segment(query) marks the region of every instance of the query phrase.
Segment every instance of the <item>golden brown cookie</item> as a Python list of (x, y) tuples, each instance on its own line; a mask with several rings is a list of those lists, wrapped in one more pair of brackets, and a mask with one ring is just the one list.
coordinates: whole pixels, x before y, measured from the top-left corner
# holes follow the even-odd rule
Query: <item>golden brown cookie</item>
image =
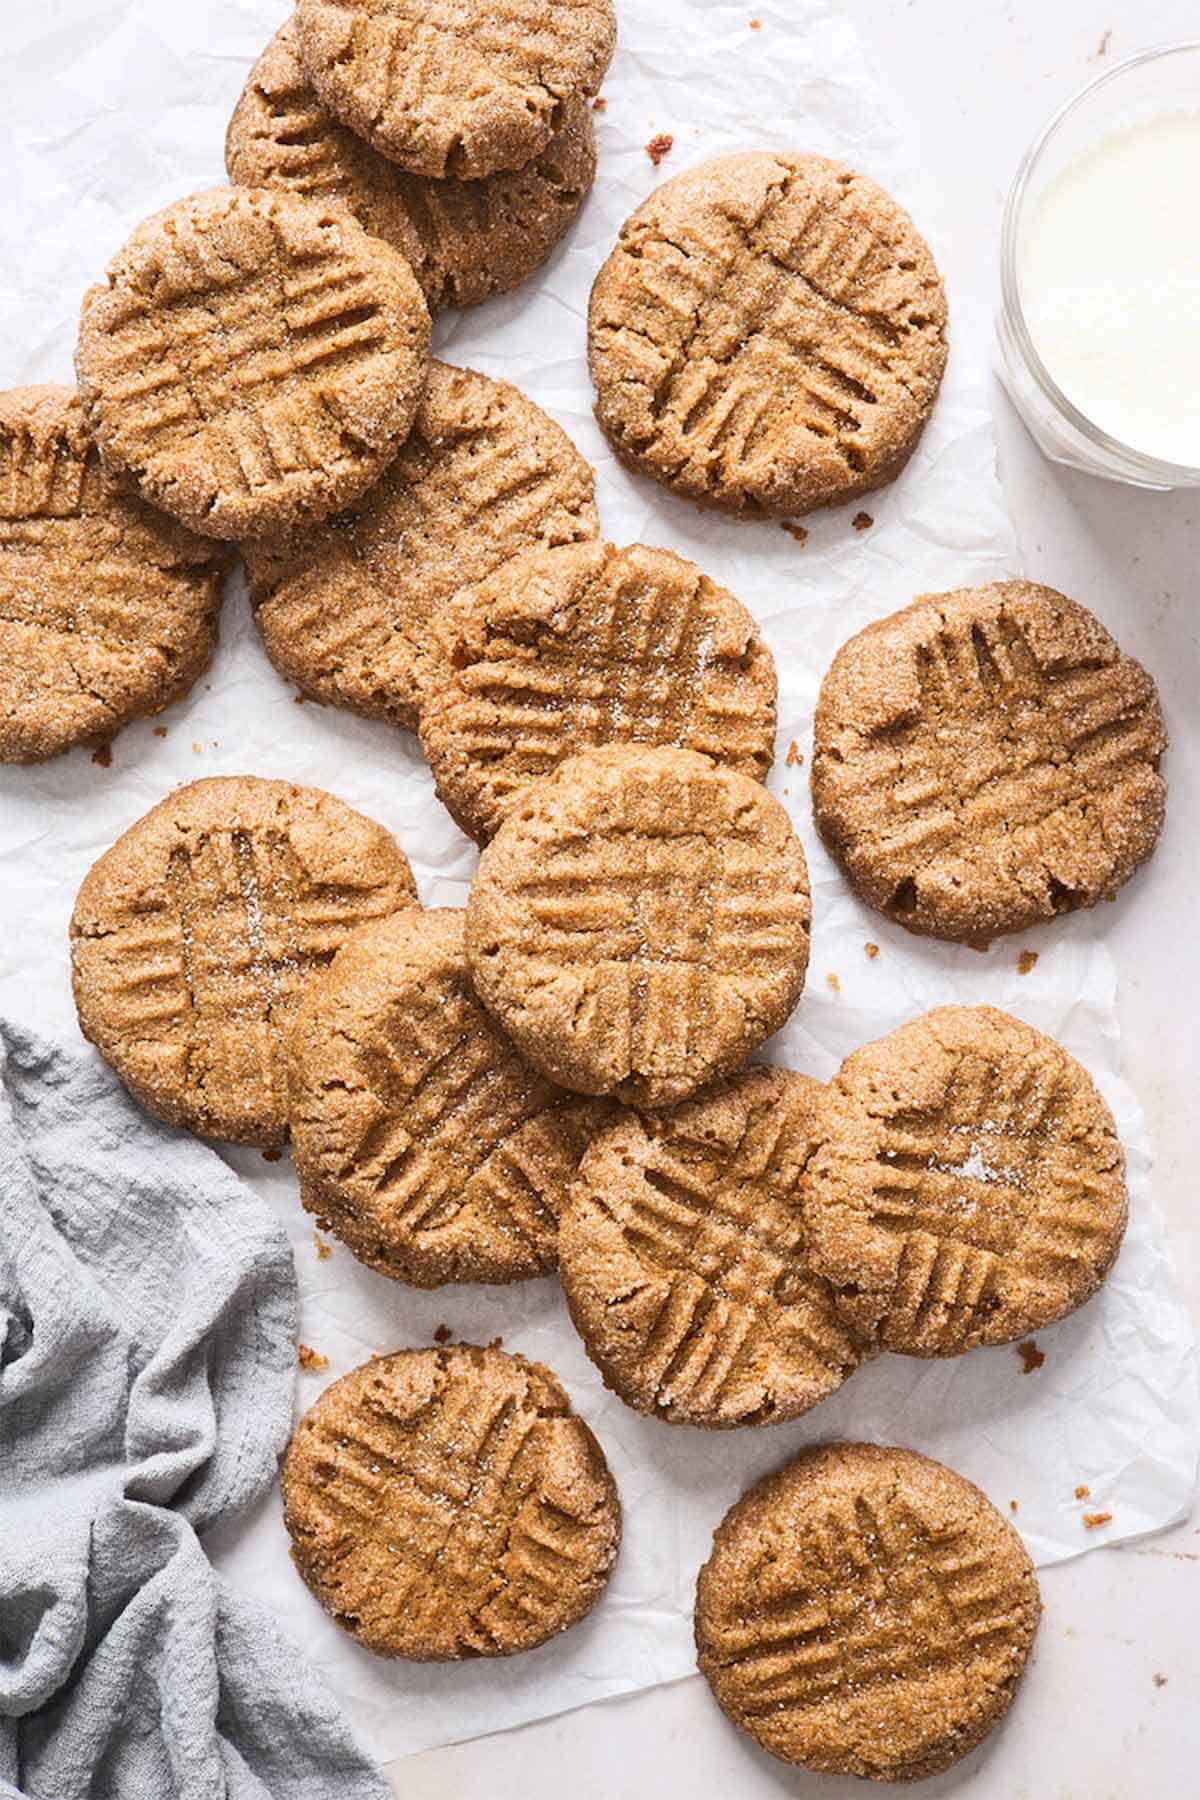
[(308, 989), (289, 1036), (289, 1121), (302, 1202), (362, 1260), (386, 1275), (422, 1288), (453, 1281), (510, 1281), (545, 1273), (556, 1267), (559, 1208), (593, 1130), (607, 1113), (603, 1103), (580, 1100), (537, 1075), (499, 1032), (471, 989), (465, 957), (461, 911), (407, 909), (358, 929)]
[(792, 515), (859, 496), (895, 478), (915, 447), (937, 395), (946, 359), (946, 308), (942, 283), (929, 251), (906, 213), (874, 182), (826, 158), (799, 153), (745, 152), (708, 161), (664, 183), (631, 215), (593, 286), (589, 316), (589, 354), (599, 423), (624, 461), (688, 498), (745, 514)]
[(615, 742), (668, 745), (696, 750), (757, 780), (765, 779), (773, 759), (777, 684), (773, 658), (753, 618), (737, 600), (692, 563), (666, 550), (589, 541), (542, 551), (501, 566), (489, 580), (455, 598), (436, 614), (419, 733), (442, 801), (465, 831), (485, 843), (528, 787), (574, 751)]
[(81, 1028), (140, 1102), (161, 1118), (208, 1136), (274, 1148), (287, 1137), (285, 1031), (307, 978), (330, 960), (356, 926), (416, 902), (408, 860), (387, 831), (323, 790), (240, 776), (210, 778), (179, 788), (128, 829), (92, 867), (79, 890), (70, 926), (74, 992)]
[(828, 1285), (811, 1270), (806, 1257), (803, 1205), (807, 1166), (820, 1133), (822, 1086), (801, 1074), (755, 1067), (707, 1090), (700, 1097), (659, 1115), (623, 1114), (592, 1141), (563, 1212), (559, 1242), (561, 1281), (571, 1317), (605, 1380), (629, 1405), (667, 1420), (709, 1427), (767, 1424), (797, 1417), (834, 1391), (862, 1360), (865, 1347), (839, 1319)]
[(599, 1599), (616, 1557), (620, 1535), (620, 1500), (600, 1446), (548, 1368), (496, 1349), (457, 1346), (403, 1351), (374, 1359), (328, 1387), (297, 1425), (282, 1468), (285, 1517), (297, 1570), (318, 1600), (343, 1628), (377, 1654), (427, 1661), (507, 1655), (535, 1647), (583, 1618)]
[(115, 490), (103, 473), (74, 389), (41, 385), (0, 393), (0, 762), (30, 763), (51, 757), (83, 741), (115, 733), (135, 717), (158, 712), (188, 691), (210, 660), (216, 642), (225, 560), (214, 542), (193, 537), (175, 522)]
[(1041, 1611), (1036, 1571), (1016, 1532), (972, 1482), (915, 1452), (863, 1443), (834, 1443), (812, 1449), (750, 1489), (725, 1515), (698, 1580), (694, 1626), (701, 1670), (728, 1718), (775, 1756), (812, 1770), (889, 1782), (921, 1779), (949, 1767), (980, 1743), (1007, 1712), (1025, 1667)]
[(474, 305), (517, 286), (543, 264), (571, 225), (594, 179), (596, 156), (591, 107), (582, 97), (566, 102), (556, 134), (526, 167), (478, 181), (432, 180), (405, 172), (339, 123), (323, 107), (300, 61), (293, 17), (282, 26), (255, 66), (229, 125), (225, 163), (231, 180), (239, 186), (282, 188), (328, 205), (340, 201), (366, 230), (386, 240), (410, 262), (431, 312)]
[(524, 550), (596, 535), (592, 471), (557, 424), (510, 384), (434, 361), (411, 436), (389, 470), (360, 503), (313, 529), (243, 546), (255, 615), (267, 653), (278, 670), (316, 698), (416, 729), (431, 614), (461, 587), (480, 581)]
[(617, 32), (612, 0), (494, 0), (485, 7), (476, 0), (298, 0), (295, 16), (301, 57), (317, 92), (332, 113), (378, 151), (419, 176), (472, 180), (527, 166), (559, 129), (567, 104), (596, 93), (611, 59)]
[(1086, 1071), (1055, 1042), (1016, 1018), (989, 1007), (942, 1007), (849, 1055), (830, 1087), (825, 1140), (812, 1159), (805, 1199), (812, 1264), (832, 1283), (838, 1308), (847, 1322), (888, 1349), (921, 1356), (953, 1355), (976, 1346), (1010, 1342), (1063, 1318), (1093, 1295), (1116, 1260), (1127, 1218), (1122, 1151), (1110, 1111)]
[(731, 1071), (783, 1024), (801, 995), (808, 958), (811, 909), (805, 856), (783, 807), (756, 782), (691, 750), (611, 746), (572, 757), (528, 791), (481, 857), (467, 908), (467, 950), (476, 991), (531, 1062), (565, 1086), (646, 1106), (665, 1106), (687, 1098), (708, 1081)]
[(1168, 741), (1154, 681), (1139, 664), (1123, 654), (1092, 613), (1052, 589), (1025, 582), (1007, 582), (926, 597), (868, 627), (841, 647), (823, 682), (816, 714), (812, 781), (814, 810), (822, 836), (862, 898), (912, 931), (968, 941), (1026, 928), (1111, 895), (1152, 852), (1163, 822), (1166, 787), (1158, 767)]
[(358, 498), (396, 454), (413, 421), (428, 369), (430, 318), (412, 271), (395, 249), (366, 233), (342, 208), (267, 189), (218, 189), (180, 201), (140, 225), (109, 267), (107, 282), (85, 296), (76, 363), (87, 418), (108, 468), (129, 477), (143, 496), (195, 530), (223, 538), (251, 537), (324, 516)]

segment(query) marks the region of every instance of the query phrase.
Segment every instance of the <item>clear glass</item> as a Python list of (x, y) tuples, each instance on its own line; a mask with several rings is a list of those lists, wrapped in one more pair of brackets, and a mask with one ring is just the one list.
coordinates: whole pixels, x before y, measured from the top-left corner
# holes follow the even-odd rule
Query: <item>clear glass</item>
[(1074, 98), (1052, 120), (1026, 153), (1010, 191), (1003, 222), (1001, 257), (1002, 305), (997, 317), (1000, 377), (1036, 441), (1052, 460), (1128, 484), (1161, 491), (1200, 486), (1200, 469), (1159, 460), (1114, 439), (1073, 404), (1049, 373), (1033, 343), (1023, 306), (1019, 279), (1024, 230), (1044, 190), (1070, 164), (1113, 132), (1157, 115), (1200, 109), (1200, 40), (1150, 50), (1113, 67)]

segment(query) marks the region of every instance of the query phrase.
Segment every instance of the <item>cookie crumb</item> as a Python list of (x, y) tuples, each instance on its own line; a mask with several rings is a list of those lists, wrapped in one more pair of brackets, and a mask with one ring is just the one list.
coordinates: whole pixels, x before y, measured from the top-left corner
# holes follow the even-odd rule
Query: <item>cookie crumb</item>
[(113, 763), (111, 745), (105, 743), (98, 746), (93, 752), (91, 760), (94, 764), (103, 768), (108, 768)]
[(597, 95), (592, 102), (592, 109), (597, 112), (602, 113), (606, 111), (607, 105), (606, 99), (602, 96)]
[(796, 739), (791, 739), (785, 757), (785, 765), (790, 767), (802, 765), (804, 759), (803, 755), (799, 750)]
[(1090, 1497), (1090, 1488), (1086, 1485), (1078, 1485), (1074, 1490), (1074, 1497), (1078, 1500), (1082, 1500)]
[(830, 972), (825, 977), (827, 985), (836, 994), (840, 994), (841, 990), (839, 978), (836, 973)]
[(153, 727), (153, 735), (159, 738), (165, 739), (168, 735), (168, 727), (160, 725)]
[(306, 1371), (314, 1371), (328, 1367), (329, 1359), (325, 1356), (303, 1343), (299, 1343), (297, 1353), (299, 1365)]
[(434, 1340), (438, 1345), (443, 1345), (450, 1341), (453, 1335), (450, 1327), (443, 1323), (437, 1326), (433, 1333)]
[(782, 521), (780, 528), (795, 540), (798, 544), (803, 545), (807, 543), (809, 536), (808, 529), (798, 524), (788, 521)]
[(1045, 1355), (1040, 1350), (1035, 1340), (1031, 1339), (1020, 1343), (1016, 1346), (1017, 1352), (1022, 1362), (1022, 1372), (1027, 1375), (1032, 1373), (1041, 1368), (1045, 1362)]
[(865, 942), (864, 949), (866, 955), (869, 960), (874, 960), (880, 955), (880, 947), (875, 942)]
[(306, 703), (307, 697), (302, 691), (298, 691), (293, 697), (293, 704), (298, 706)]
[(752, 31), (760, 31), (762, 27), (761, 21), (757, 18), (751, 18), (749, 22), (749, 29)]
[(1168, 1678), (1164, 1673), (1156, 1672), (1153, 1676), (1153, 1682), (1156, 1688), (1161, 1688), (1168, 1684)]
[(1113, 28), (1107, 28), (1102, 35), (1096, 53), (1096, 59), (1102, 59), (1107, 55), (1113, 39)]
[(503, 1340), (502, 1336), (498, 1335), (489, 1342), (487, 1348), (497, 1350), (503, 1348)]
[(280, 1161), (282, 1156), (282, 1151), (278, 1149), (270, 1149), (262, 1151), (262, 1159), (269, 1163), (276, 1163)]
[(1009, 1499), (1009, 1511), (1015, 1515), (1018, 1511), (1018, 1503), (1016, 1499)]
[(873, 516), (865, 511), (859, 511), (854, 517), (852, 521), (853, 528), (859, 532), (863, 532), (871, 528), (875, 522)]
[(331, 1248), (314, 1229), (313, 1240), (317, 1255), (319, 1260), (327, 1260), (332, 1254)]
[(654, 166), (658, 166), (672, 150), (674, 142), (673, 135), (663, 133), (656, 135), (649, 140), (645, 146), (646, 152)]
[(1017, 970), (1020, 975), (1024, 976), (1029, 974), (1037, 964), (1039, 959), (1039, 953), (1027, 949), (1021, 951), (1017, 960)]
[(193, 741), (191, 748), (193, 754), (202, 754), (202, 744), (198, 741)]
[(1111, 1522), (1113, 1515), (1111, 1511), (1083, 1513), (1082, 1518), (1084, 1526), (1089, 1532)]

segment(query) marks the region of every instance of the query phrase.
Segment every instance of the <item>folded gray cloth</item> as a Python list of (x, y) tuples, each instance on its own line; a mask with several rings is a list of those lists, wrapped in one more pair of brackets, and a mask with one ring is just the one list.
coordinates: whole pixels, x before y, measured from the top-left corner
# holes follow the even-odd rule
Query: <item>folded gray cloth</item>
[(267, 1210), (212, 1151), (144, 1116), (105, 1069), (0, 1021), (0, 1797), (44, 1800), (384, 1800), (390, 1789), (356, 1750), (340, 1712), (261, 1609), (219, 1582), (196, 1535), (245, 1506), (270, 1485), (289, 1427), (298, 1303), (289, 1246)]

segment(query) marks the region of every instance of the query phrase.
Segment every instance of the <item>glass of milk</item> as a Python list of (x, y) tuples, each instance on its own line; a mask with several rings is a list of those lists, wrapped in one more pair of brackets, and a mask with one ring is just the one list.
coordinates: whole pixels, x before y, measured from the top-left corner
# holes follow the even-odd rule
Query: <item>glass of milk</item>
[(1002, 307), (997, 321), (1001, 377), (1036, 440), (1052, 459), (1116, 480), (1158, 490), (1200, 486), (1200, 41), (1146, 52), (1108, 71), (1059, 112), (1025, 156), (1009, 198), (1002, 231)]

